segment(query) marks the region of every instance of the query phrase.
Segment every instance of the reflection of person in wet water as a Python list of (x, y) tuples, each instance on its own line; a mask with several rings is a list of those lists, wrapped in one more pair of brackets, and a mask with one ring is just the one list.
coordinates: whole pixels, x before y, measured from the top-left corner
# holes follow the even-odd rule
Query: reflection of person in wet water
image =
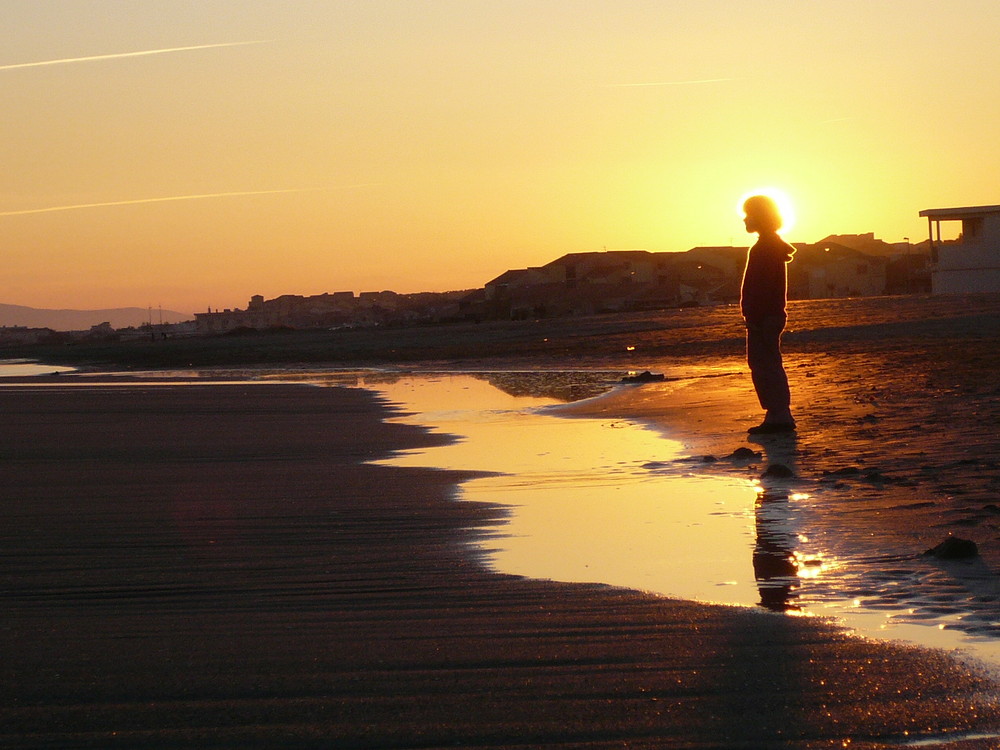
[(795, 556), (796, 535), (791, 523), (788, 505), (788, 492), (765, 487), (758, 498), (756, 512), (756, 542), (752, 559), (755, 578), (757, 582), (762, 606), (777, 611), (784, 611), (798, 609), (793, 603), (799, 583), (798, 578), (798, 563)]
[(747, 359), (753, 383), (761, 406), (766, 411), (763, 423), (747, 430), (752, 434), (792, 432), (796, 426), (790, 410), (790, 395), (787, 377), (783, 367), (780, 345), (780, 338), (786, 323), (786, 298), (787, 284), (786, 263), (792, 259), (795, 249), (778, 235), (782, 220), (775, 202), (767, 196), (757, 195), (746, 200), (743, 207), (747, 232), (758, 234), (758, 240), (748, 252), (741, 290), (741, 310), (747, 329)]

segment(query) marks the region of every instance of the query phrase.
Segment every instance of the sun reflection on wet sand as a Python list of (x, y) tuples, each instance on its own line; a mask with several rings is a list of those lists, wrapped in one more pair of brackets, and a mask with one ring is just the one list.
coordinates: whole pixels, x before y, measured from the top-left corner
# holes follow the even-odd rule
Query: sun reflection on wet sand
[[(731, 476), (707, 476), (703, 467), (686, 469), (682, 445), (642, 422), (622, 419), (609, 410), (593, 417), (580, 416), (577, 409), (552, 408), (561, 402), (552, 398), (510, 394), (472, 375), (425, 375), (361, 378), (356, 384), (379, 392), (408, 412), (398, 419), (457, 436), (454, 444), (400, 454), (383, 463), (497, 473), (465, 482), (460, 488), (461, 498), (498, 504), (511, 510), (503, 525), (485, 530), (476, 543), (493, 569), (504, 573), (570, 582), (597, 582), (694, 600), (764, 607), (788, 613), (834, 617), (864, 635), (968, 651), (996, 666), (999, 661), (995, 641), (974, 641), (951, 629), (908, 623), (904, 609), (872, 610), (839, 590), (837, 581), (852, 571), (811, 538), (815, 498), (800, 490), (795, 481), (763, 478), (759, 483)], [(574, 417), (555, 416), (568, 410)]]
[(31, 360), (15, 359), (4, 360), (0, 358), (0, 378), (17, 377), (26, 377), (73, 372), (75, 367), (42, 364)]
[(571, 582), (598, 582), (694, 599), (752, 605), (760, 600), (752, 569), (755, 489), (748, 481), (701, 476), (665, 477), (650, 468), (678, 457), (680, 446), (638, 423), (608, 419), (559, 418), (537, 414), (540, 408), (559, 403), (552, 399), (509, 395), (469, 376), (441, 376), (370, 385), (417, 416), (402, 418), (461, 436), (458, 443), (395, 456), (387, 464), (500, 472), (463, 483), (461, 491), (465, 499), (501, 504), (513, 509), (507, 522), (481, 543), (491, 567), (503, 573)]

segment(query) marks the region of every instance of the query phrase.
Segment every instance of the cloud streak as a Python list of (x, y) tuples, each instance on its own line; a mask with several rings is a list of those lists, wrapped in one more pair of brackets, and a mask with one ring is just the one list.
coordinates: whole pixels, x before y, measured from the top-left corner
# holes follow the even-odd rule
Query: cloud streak
[(605, 87), (627, 88), (650, 87), (657, 87), (680, 86), (717, 83), (741, 80), (737, 78), (715, 78), (713, 79), (703, 79), (674, 81), (623, 83), (605, 84)]
[(330, 190), (342, 190), (372, 186), (380, 183), (361, 183), (363, 184), (312, 188), (283, 189), (256, 191), (237, 191), (203, 194), (195, 194), (104, 202), (78, 204), (0, 212), (0, 217), (22, 216), (26, 215), (61, 212), (96, 208), (126, 206), (159, 203), (210, 199), (285, 194), (309, 192), (318, 192)]
[(69, 58), (4, 65), (0, 65), (0, 71), (5, 71), (40, 67), (140, 57), (200, 50), (256, 45), (269, 43), (270, 40), (255, 40), (251, 41), (220, 43), (157, 49)]

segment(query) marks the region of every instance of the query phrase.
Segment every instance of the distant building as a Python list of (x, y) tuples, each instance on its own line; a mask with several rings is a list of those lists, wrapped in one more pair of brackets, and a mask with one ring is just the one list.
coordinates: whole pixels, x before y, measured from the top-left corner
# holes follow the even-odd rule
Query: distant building
[(312, 329), (344, 329), (388, 325), (407, 325), (421, 323), (435, 323), (460, 318), (460, 302), (469, 294), (468, 290), (447, 292), (428, 292), (402, 295), (392, 291), (362, 292), (357, 295), (350, 291), (335, 292), (309, 296), (285, 295), (267, 301), (262, 295), (253, 295), (245, 309), (210, 310), (195, 315), (197, 333), (203, 335), (219, 335), (241, 330)]
[(892, 257), (902, 252), (898, 244), (891, 244), (875, 237), (874, 232), (860, 234), (829, 235), (815, 244), (822, 245), (831, 243), (853, 249), (868, 255)]
[[(694, 305), (738, 302), (748, 247), (697, 247), (685, 252), (617, 251), (570, 253), (539, 267), (509, 270), (486, 283), (481, 295), (466, 301), (466, 309), (475, 310), (476, 317), (520, 319), (626, 311), (663, 309)], [(795, 299), (872, 296), (887, 294), (890, 267), (900, 250), (869, 235), (850, 236), (881, 254), (872, 254), (838, 243), (796, 244), (797, 253), (789, 268), (789, 297)]]
[[(1000, 292), (1000, 205), (955, 208), (928, 209), (919, 212), (919, 216), (928, 218), (931, 252), (931, 271), (932, 289), (933, 293)], [(961, 221), (961, 234), (956, 241), (941, 241), (941, 223), (947, 221)]]
[(541, 267), (509, 270), (485, 284), (482, 304), (478, 307), (485, 317), (518, 319), (589, 314), (666, 307), (678, 304), (680, 292), (676, 275), (670, 267), (675, 253), (654, 253), (643, 250), (629, 251), (597, 251), (566, 254)]
[(57, 337), (57, 333), (51, 329), (47, 328), (32, 328), (21, 326), (0, 326), (0, 345), (31, 345), (40, 343)]
[(833, 242), (822, 242), (814, 244), (793, 243), (797, 252), (788, 267), (788, 296), (792, 299), (815, 299), (849, 297), (878, 296), (887, 293), (887, 271), (890, 261), (887, 257), (867, 254), (855, 249)]
[(217, 310), (213, 311), (211, 309), (203, 313), (195, 313), (196, 328), (198, 333), (204, 335), (221, 334), (240, 329), (263, 329), (271, 326), (270, 315), (259, 306), (254, 304), (258, 297), (254, 297), (246, 310), (234, 309)]

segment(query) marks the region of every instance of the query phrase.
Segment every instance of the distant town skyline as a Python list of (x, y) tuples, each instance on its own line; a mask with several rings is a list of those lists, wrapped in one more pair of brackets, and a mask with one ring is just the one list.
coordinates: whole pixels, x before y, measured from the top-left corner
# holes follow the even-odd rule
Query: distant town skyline
[(161, 306), (187, 312), (242, 305), (248, 295), (316, 294), (339, 289), (411, 292), (474, 288), (507, 269), (537, 265), (563, 253), (608, 248), (679, 252), (701, 245), (747, 244), (736, 206), (743, 195), (766, 186), (784, 190), (794, 203), (798, 221), (787, 239), (810, 242), (837, 232), (872, 232), (889, 243), (926, 239), (925, 208), (995, 204), (1000, 151), (995, 139), (1000, 103), (992, 94), (1000, 52), (994, 40), (1000, 7), (986, 0), (888, 2), (763, 0), (660, 3), (600, 0), (457, 0), (338, 2), (205, 0), (200, 3), (15, 0), (5, 3), (5, 20), (18, 31), (0, 54), (0, 86), (12, 115), (2, 124), (5, 169), (0, 174), (0, 303), (54, 309)]
[[(194, 318), (195, 314), (240, 308), (240, 302), (225, 304), (210, 303), (199, 309), (190, 310), (173, 308), (158, 304), (151, 304), (144, 307), (109, 304), (93, 307), (76, 308), (64, 306), (50, 308), (39, 305), (25, 304), (11, 304), (0, 299), (0, 311), (7, 310), (9, 321), (0, 321), (4, 325), (22, 325), (20, 318), (22, 314), (10, 312), (16, 308), (23, 308), (25, 314), (31, 317), (31, 311), (59, 313), (97, 312), (110, 309), (118, 311), (146, 310), (145, 317), (157, 315), (157, 311), (167, 311), (173, 317), (176, 313)], [(316, 292), (306, 292), (288, 289), (267, 296), (268, 300), (282, 297), (305, 297), (335, 294), (373, 294), (384, 292), (408, 295), (427, 293), (436, 293), (470, 291), (483, 288), (493, 277), (482, 277), (467, 286), (445, 289), (411, 289), (403, 290), (369, 287), (349, 289), (336, 285), (336, 280), (331, 281), (331, 286)], [(557, 253), (556, 257), (577, 253), (617, 253), (637, 250), (655, 254), (668, 253), (680, 256), (698, 248), (729, 247), (737, 249), (747, 249), (749, 241), (744, 241), (743, 245), (729, 244), (715, 246), (699, 245), (685, 250), (671, 251), (648, 250), (644, 248), (619, 249), (615, 248), (601, 248), (597, 250), (573, 250)], [(832, 238), (854, 237), (863, 241), (867, 238), (877, 243), (888, 245), (902, 245), (906, 242), (886, 242), (871, 232), (827, 235)], [(246, 290), (241, 298), (244, 305), (247, 298), (252, 296), (265, 297), (254, 290)], [(909, 244), (915, 251), (928, 242), (926, 238), (915, 242), (910, 238)], [(554, 258), (550, 257), (523, 268), (533, 268), (551, 263)], [(509, 267), (499, 271), (497, 275), (516, 269)], [(796, 246), (816, 243), (802, 243), (795, 241)], [(863, 243), (858, 248), (863, 249)]]

